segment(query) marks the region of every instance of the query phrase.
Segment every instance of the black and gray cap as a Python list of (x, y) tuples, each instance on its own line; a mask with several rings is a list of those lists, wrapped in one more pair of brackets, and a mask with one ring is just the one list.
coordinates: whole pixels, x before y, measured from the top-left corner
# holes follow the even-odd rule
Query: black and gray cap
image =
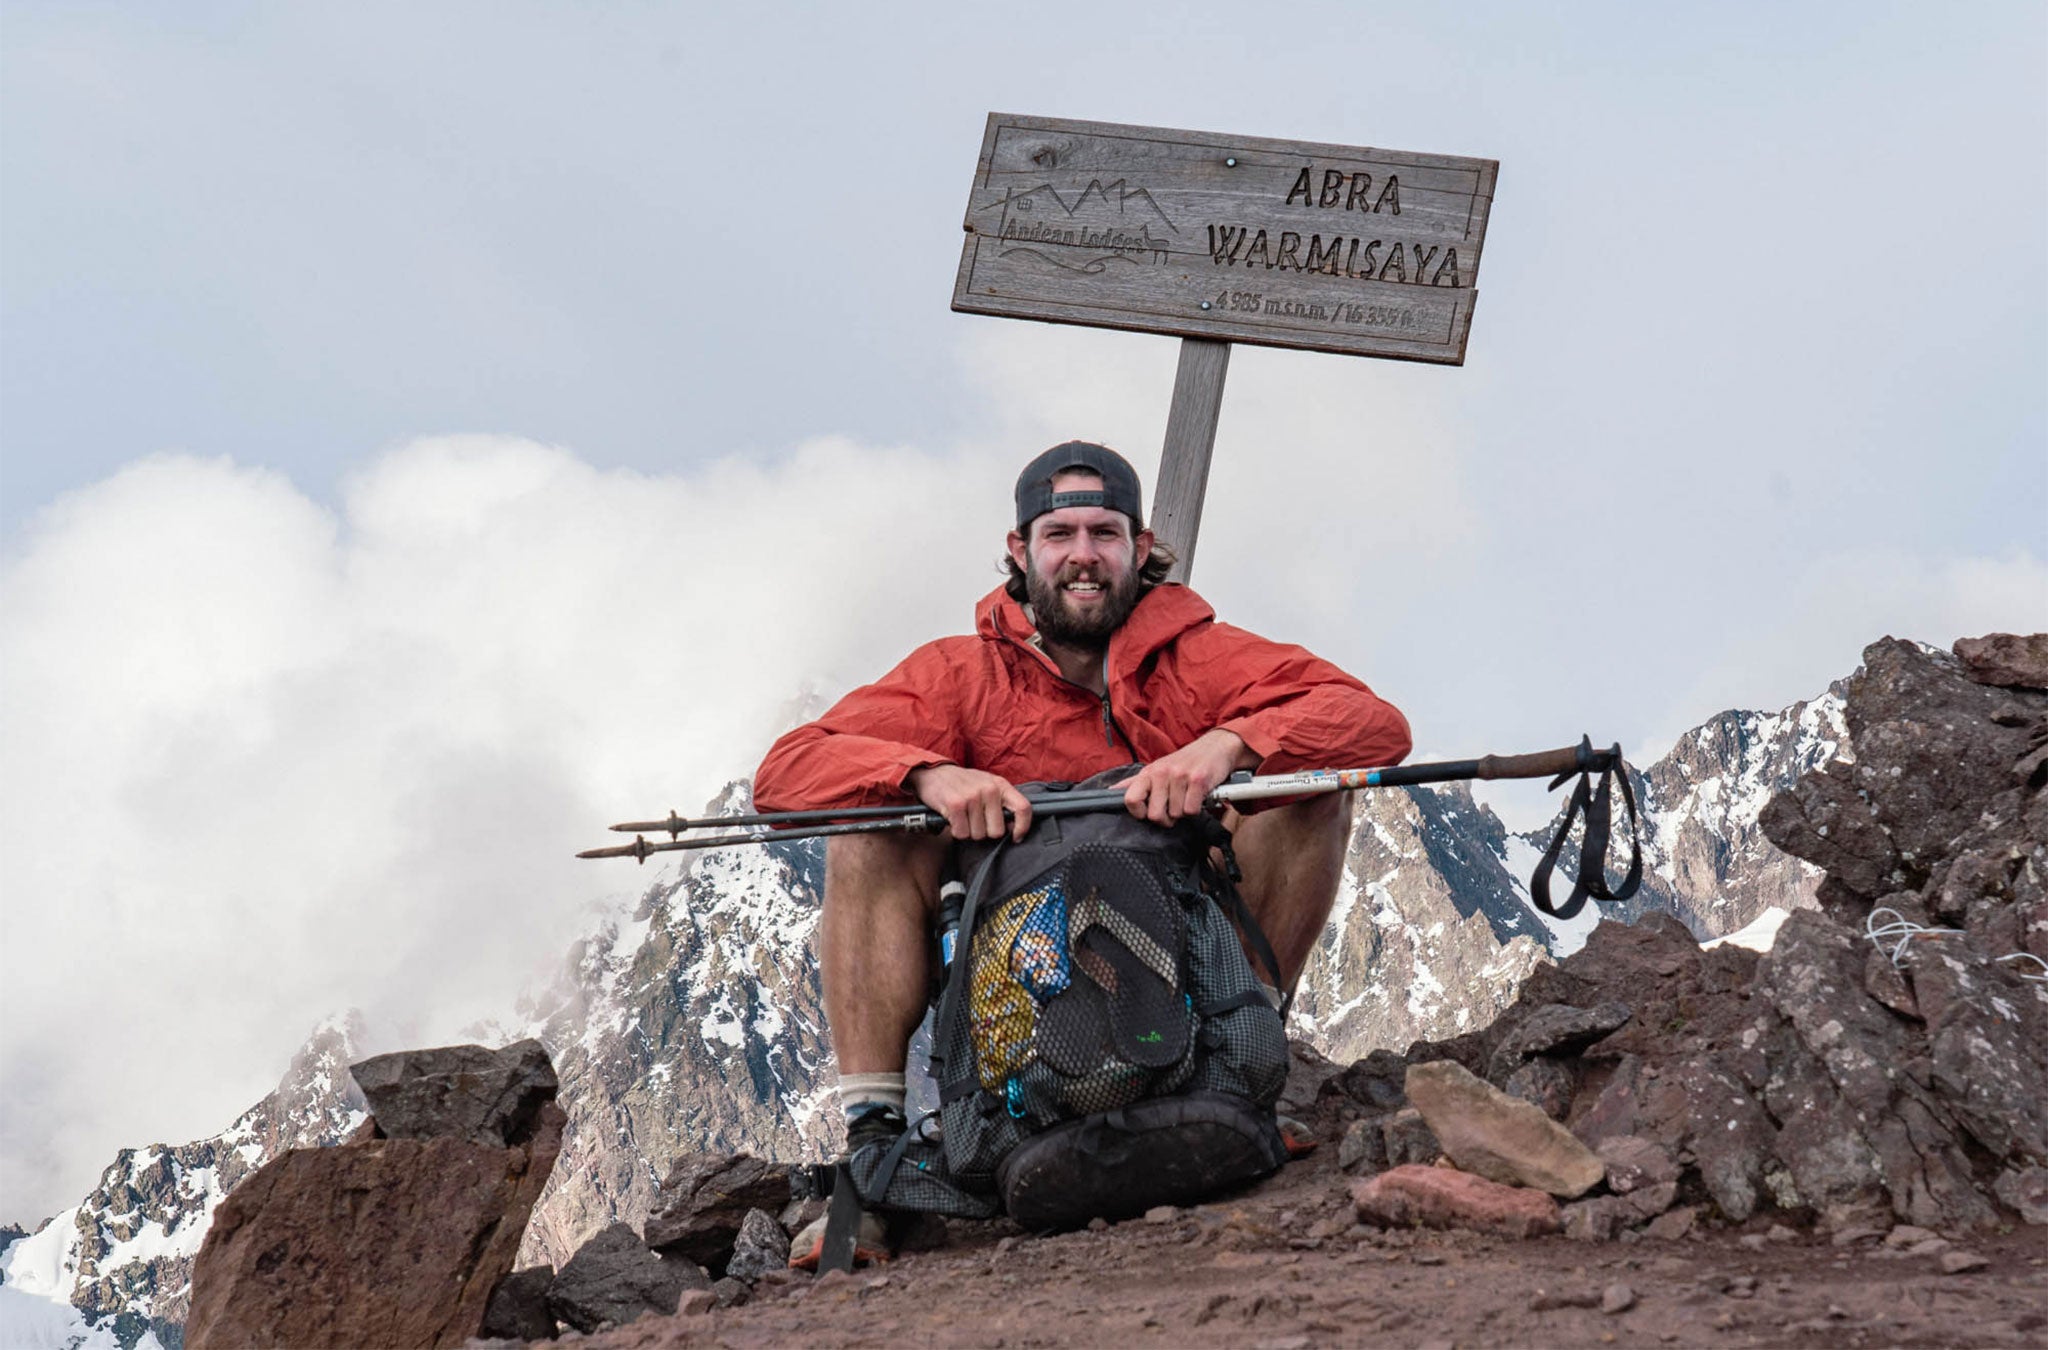
[[(1059, 444), (1038, 455), (1023, 470), (1016, 483), (1017, 530), (1024, 532), (1035, 517), (1056, 509), (1081, 506), (1098, 507), (1121, 512), (1130, 517), (1133, 533), (1143, 529), (1142, 494), (1139, 479), (1131, 465), (1115, 451), (1096, 443), (1075, 440)], [(1099, 489), (1053, 492), (1052, 481), (1060, 472), (1079, 470), (1097, 474), (1103, 482)]]

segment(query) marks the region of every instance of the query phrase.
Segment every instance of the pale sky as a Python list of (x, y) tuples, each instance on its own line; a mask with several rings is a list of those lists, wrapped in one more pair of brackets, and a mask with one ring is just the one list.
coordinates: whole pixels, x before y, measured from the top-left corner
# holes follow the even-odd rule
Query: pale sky
[(0, 23), (0, 938), (0, 1220), (34, 1220), (80, 1198), (116, 1148), (211, 1134), (268, 1088), (315, 1019), (351, 1003), (421, 1037), (504, 1008), (601, 900), (647, 880), (568, 861), (614, 818), (693, 806), (752, 762), (798, 696), (870, 679), (917, 640), (966, 627), (997, 555), (1015, 468), (1052, 440), (1091, 435), (1123, 448), (1151, 478), (1174, 371), (1174, 340), (957, 315), (947, 309), (973, 163), (990, 110), (1488, 157), (1501, 163), (1467, 365), (1447, 368), (1239, 347), (1233, 356), (1194, 583), (1229, 619), (1337, 658), (1409, 712), (1425, 755), (1542, 749), (1589, 732), (1648, 756), (1709, 714), (1812, 696), (1886, 632), (1931, 641), (2048, 621), (2048, 18), (2042, 5), (1182, 4), (1138, 20), (1110, 6), (3, 4)]

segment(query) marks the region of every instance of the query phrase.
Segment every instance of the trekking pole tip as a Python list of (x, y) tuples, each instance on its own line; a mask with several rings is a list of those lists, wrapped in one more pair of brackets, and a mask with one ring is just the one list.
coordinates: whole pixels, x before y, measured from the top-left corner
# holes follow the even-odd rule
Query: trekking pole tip
[(613, 832), (637, 834), (648, 831), (665, 831), (674, 839), (684, 831), (698, 828), (701, 822), (681, 817), (672, 808), (665, 820), (624, 822), (611, 825), (607, 828)]

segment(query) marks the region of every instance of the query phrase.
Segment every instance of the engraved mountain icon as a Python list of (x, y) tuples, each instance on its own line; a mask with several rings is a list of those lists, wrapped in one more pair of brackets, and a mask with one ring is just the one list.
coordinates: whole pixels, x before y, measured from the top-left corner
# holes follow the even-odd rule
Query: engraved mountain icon
[[(1009, 188), (1001, 198), (980, 207), (980, 211), (1000, 210), (1006, 213), (1015, 207), (1027, 209), (1041, 197), (1050, 198), (1068, 218), (1074, 217), (1094, 200), (1114, 207), (1119, 216), (1147, 210), (1171, 231), (1179, 235), (1180, 229), (1144, 187), (1129, 187), (1127, 179), (1120, 177), (1106, 184), (1098, 178), (1092, 178), (1071, 202), (1050, 180), (1026, 189)], [(1132, 208), (1134, 202), (1142, 203), (1140, 207)]]

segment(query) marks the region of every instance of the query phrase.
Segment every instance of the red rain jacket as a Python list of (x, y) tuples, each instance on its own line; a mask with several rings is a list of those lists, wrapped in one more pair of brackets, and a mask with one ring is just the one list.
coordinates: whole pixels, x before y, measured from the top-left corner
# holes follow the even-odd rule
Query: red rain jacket
[(903, 780), (916, 768), (948, 762), (997, 774), (1011, 782), (1078, 780), (1116, 765), (1160, 759), (1214, 728), (1229, 729), (1261, 757), (1259, 773), (1395, 765), (1410, 752), (1411, 740), (1405, 717), (1362, 683), (1299, 647), (1275, 643), (1215, 620), (1212, 608), (1187, 587), (1166, 583), (1147, 593), (1108, 644), (1105, 698), (1065, 679), (1050, 658), (1032, 644), (1033, 628), (1019, 604), (999, 588), (979, 602), (976, 637), (948, 637), (921, 646), (878, 682), (850, 692), (821, 718), (787, 733), (772, 746), (754, 777), (755, 806), (771, 811), (901, 803), (911, 798)]

